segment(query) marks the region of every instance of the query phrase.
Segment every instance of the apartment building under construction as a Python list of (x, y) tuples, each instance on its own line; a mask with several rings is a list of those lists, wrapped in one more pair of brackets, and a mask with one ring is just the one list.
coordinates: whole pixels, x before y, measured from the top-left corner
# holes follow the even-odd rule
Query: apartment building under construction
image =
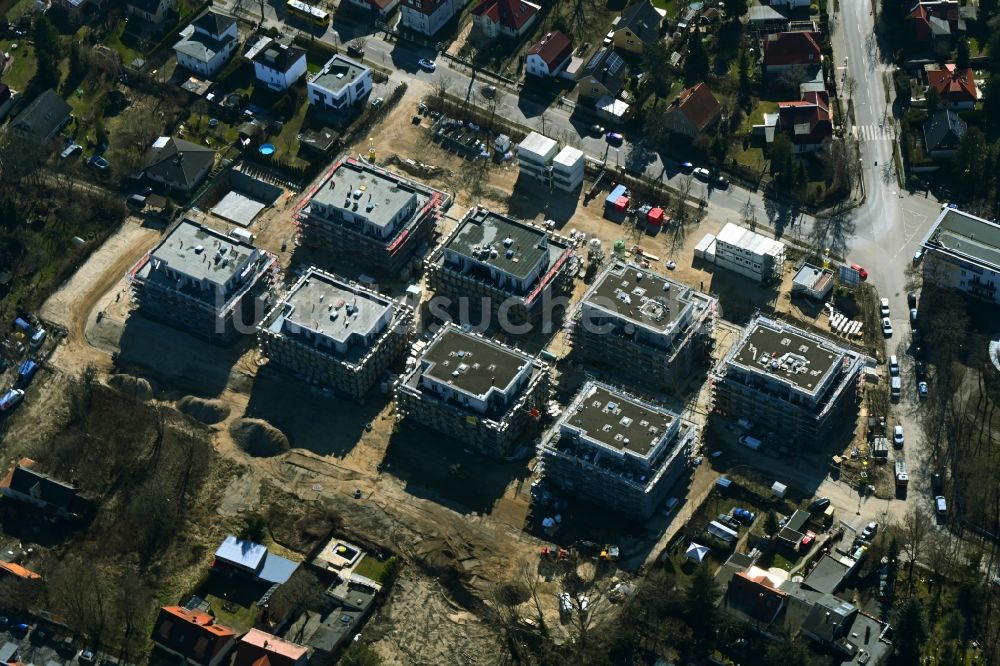
[(386, 373), (393, 362), (401, 359), (412, 331), (413, 313), (411, 308), (354, 282), (348, 281), (313, 267), (306, 271), (289, 291), (268, 314), (258, 327), (258, 339), (262, 351), (272, 363), (313, 385), (330, 388), (342, 395), (359, 399)]

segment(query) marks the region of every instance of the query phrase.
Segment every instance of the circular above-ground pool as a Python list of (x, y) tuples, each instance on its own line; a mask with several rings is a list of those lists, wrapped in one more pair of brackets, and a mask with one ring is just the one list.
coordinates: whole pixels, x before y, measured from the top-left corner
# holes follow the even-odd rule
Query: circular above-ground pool
[(270, 156), (274, 154), (276, 149), (273, 144), (268, 143), (260, 146), (259, 149), (259, 153), (264, 156)]

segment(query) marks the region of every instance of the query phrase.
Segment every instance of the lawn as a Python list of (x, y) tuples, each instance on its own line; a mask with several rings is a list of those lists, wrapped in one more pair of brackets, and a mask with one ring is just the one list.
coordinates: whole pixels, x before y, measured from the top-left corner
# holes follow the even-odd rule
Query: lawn
[(242, 632), (248, 630), (253, 627), (257, 619), (258, 613), (256, 602), (252, 602), (249, 606), (245, 607), (213, 595), (207, 595), (203, 598), (208, 602), (219, 623), (237, 629)]
[(233, 627), (241, 632), (248, 630), (255, 624), (258, 614), (257, 600), (266, 592), (270, 584), (237, 576), (231, 577), (213, 572), (208, 581), (195, 594), (210, 604), (211, 609), (221, 624)]
[(778, 103), (772, 101), (760, 100), (757, 104), (753, 111), (744, 122), (743, 126), (740, 131), (747, 132), (751, 131), (753, 125), (763, 124), (764, 114), (769, 113), (776, 113), (778, 109)]
[(134, 50), (123, 43), (121, 38), (126, 26), (126, 21), (121, 21), (113, 31), (109, 32), (104, 41), (105, 45), (117, 52), (121, 60), (122, 64), (127, 65), (133, 62), (136, 58), (140, 58), (142, 54)]
[(309, 163), (298, 157), (299, 145), (298, 137), (310, 106), (306, 100), (296, 111), (293, 117), (285, 123), (280, 134), (272, 138), (272, 142), (278, 147), (279, 153), (275, 156), (286, 162), (298, 166), (305, 166)]
[[(33, 47), (26, 43), (22, 38), (18, 40), (0, 40), (0, 51), (11, 54), (13, 62), (8, 70), (2, 77), (3, 82), (16, 91), (23, 92), (34, 75), (37, 68), (35, 56)], [(15, 44), (17, 45), (16, 49), (11, 47)]]
[(384, 561), (381, 561), (370, 555), (365, 555), (352, 572), (380, 583), (384, 582), (387, 575), (396, 564), (396, 557), (391, 557)]

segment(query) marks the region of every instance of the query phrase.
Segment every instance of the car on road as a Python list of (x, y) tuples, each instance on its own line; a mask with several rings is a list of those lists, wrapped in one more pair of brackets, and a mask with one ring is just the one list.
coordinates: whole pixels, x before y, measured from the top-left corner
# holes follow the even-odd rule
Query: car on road
[(904, 445), (904, 437), (903, 426), (899, 424), (894, 426), (893, 433), (893, 444), (895, 448), (902, 448)]
[(808, 509), (810, 513), (816, 513), (825, 510), (830, 504), (830, 499), (827, 497), (820, 497), (815, 500), (810, 504)]
[(690, 161), (685, 161), (680, 164), (680, 168), (685, 172), (689, 173), (693, 171), (695, 167), (694, 167), (693, 163), (689, 162)]
[(752, 523), (756, 516), (753, 512), (743, 508), (736, 507), (732, 511), (732, 516), (747, 526)]
[(730, 186), (728, 180), (724, 177), (720, 175), (720, 176), (715, 177), (714, 182), (715, 186), (719, 189), (726, 189)]
[(869, 541), (874, 537), (878, 530), (878, 523), (873, 521), (867, 524), (863, 530), (861, 534), (861, 538), (867, 541)]
[(929, 387), (927, 381), (920, 381), (918, 384), (918, 394), (920, 399), (923, 400), (927, 398), (929, 393)]
[(349, 56), (356, 57), (363, 57), (364, 53), (363, 49), (359, 45), (352, 42), (347, 47), (347, 52)]
[(591, 134), (599, 136), (603, 136), (606, 131), (604, 127), (598, 124), (594, 124), (590, 126), (589, 125), (588, 130)]
[(888, 317), (883, 317), (881, 321), (881, 325), (884, 336), (888, 338), (893, 336), (893, 329), (891, 321)]
[(917, 308), (911, 308), (909, 312), (910, 314), (910, 322), (911, 326), (915, 325), (917, 322), (918, 311)]
[(436, 69), (436, 64), (433, 60), (422, 58), (418, 62), (419, 66), (426, 71), (430, 72), (434, 72)]
[(884, 318), (890, 316), (889, 298), (880, 298), (880, 312)]
[(708, 169), (702, 167), (698, 167), (693, 170), (693, 175), (699, 179), (707, 182), (711, 177), (711, 175)]
[(622, 145), (624, 140), (624, 136), (620, 133), (611, 131), (606, 133), (605, 138), (608, 144), (612, 145), (617, 147)]
[(851, 265), (851, 268), (857, 271), (859, 275), (861, 281), (867, 280), (868, 276), (868, 272), (860, 265), (855, 263)]
[(909, 308), (917, 308), (917, 296), (915, 292), (908, 292), (907, 297), (907, 303)]

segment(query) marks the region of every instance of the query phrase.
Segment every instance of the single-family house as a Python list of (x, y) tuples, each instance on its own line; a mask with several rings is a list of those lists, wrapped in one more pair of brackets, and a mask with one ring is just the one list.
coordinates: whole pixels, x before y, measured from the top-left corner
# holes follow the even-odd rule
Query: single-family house
[(306, 666), (309, 660), (310, 652), (309, 648), (257, 629), (252, 629), (239, 640), (232, 666)]
[(175, 0), (127, 0), (125, 4), (126, 13), (129, 17), (144, 21), (156, 27), (162, 26), (167, 17), (171, 15), (176, 6)]
[(928, 87), (937, 90), (942, 106), (956, 110), (973, 109), (980, 98), (980, 92), (977, 87), (974, 78), (974, 73), (971, 68), (959, 69), (954, 63), (949, 63), (941, 67), (935, 64), (925, 66), (925, 71)]
[(722, 15), (718, 8), (714, 7), (708, 7), (702, 11), (699, 17), (699, 24), (703, 26), (711, 26), (721, 22)]
[(526, 73), (530, 75), (542, 77), (550, 77), (559, 75), (572, 60), (572, 44), (570, 38), (560, 31), (556, 30), (548, 33), (528, 50), (525, 63)]
[(213, 567), (217, 570), (242, 573), (254, 578), (276, 584), (284, 584), (298, 568), (298, 563), (269, 552), (266, 546), (229, 534), (216, 551)]
[(821, 38), (819, 34), (811, 32), (781, 32), (767, 35), (764, 41), (764, 57), (763, 61), (765, 74), (778, 73), (797, 66), (809, 67), (820, 65), (822, 58), (820, 44)]
[(314, 108), (333, 113), (343, 113), (371, 94), (373, 82), (371, 69), (361, 63), (336, 53), (324, 66), (322, 70), (314, 75), (308, 82), (308, 101)]
[(693, 138), (713, 127), (721, 115), (722, 107), (706, 83), (702, 82), (690, 88), (681, 91), (668, 107), (664, 115), (664, 123), (670, 132)]
[(0, 494), (11, 500), (35, 507), (56, 518), (73, 519), (82, 518), (87, 512), (90, 503), (80, 495), (80, 490), (73, 485), (56, 479), (34, 469), (35, 461), (23, 457), (8, 473), (0, 483)]
[(932, 0), (930, 1), (920, 1), (915, 4), (904, 21), (905, 31), (904, 35), (910, 46), (921, 49), (939, 46), (950, 47), (954, 39), (966, 32), (966, 21), (959, 3), (955, 0)]
[(215, 76), (230, 59), (235, 52), (238, 44), (238, 33), (236, 19), (210, 10), (195, 20), (180, 33), (182, 39), (173, 46), (178, 64), (193, 72), (208, 77)]
[(960, 118), (956, 112), (950, 109), (939, 109), (924, 122), (923, 131), (925, 146), (925, 153), (934, 159), (945, 159), (953, 156), (967, 128), (966, 122)]
[(215, 618), (207, 613), (178, 606), (166, 606), (161, 608), (152, 632), (152, 641), (156, 647), (178, 658), (181, 663), (199, 666), (219, 666), (229, 655), (236, 642), (237, 630), (215, 622)]
[(282, 91), (286, 90), (305, 74), (307, 67), (305, 51), (299, 48), (283, 44), (276, 41), (272, 41), (255, 52), (251, 59), (254, 66), (255, 78), (273, 91)]
[(383, 18), (388, 17), (396, 8), (399, 4), (401, 0), (348, 0), (349, 3), (357, 7), (377, 14)]
[(499, 36), (511, 38), (516, 38), (524, 35), (531, 27), (538, 18), (539, 6), (524, 0), (482, 0), (472, 9), (473, 24), (488, 38), (493, 39)]
[(12, 120), (10, 128), (17, 137), (38, 144), (46, 143), (55, 137), (70, 121), (72, 108), (52, 89), (48, 89), (40, 94)]
[(615, 48), (637, 54), (642, 54), (645, 46), (653, 44), (660, 36), (661, 15), (649, 0), (640, 0), (625, 8), (613, 27), (613, 43)]
[(768, 5), (754, 5), (749, 8), (748, 17), (748, 25), (759, 35), (765, 35), (787, 31), (789, 24), (789, 20), (787, 16), (776, 9)]
[(624, 60), (610, 47), (606, 47), (597, 51), (590, 59), (581, 71), (577, 87), (577, 93), (579, 98), (596, 100), (605, 97), (617, 98), (623, 91), (628, 77), (629, 69)]
[(428, 36), (433, 36), (456, 14), (466, 5), (462, 0), (405, 0), (400, 6), (400, 27)]
[(832, 141), (833, 135), (832, 114), (828, 92), (805, 92), (800, 101), (779, 102), (776, 131), (786, 134), (792, 142), (794, 152), (799, 153), (815, 152), (824, 148)]
[(143, 172), (149, 180), (159, 183), (176, 192), (190, 193), (200, 185), (214, 165), (215, 151), (207, 147), (172, 137), (159, 137), (145, 154)]

